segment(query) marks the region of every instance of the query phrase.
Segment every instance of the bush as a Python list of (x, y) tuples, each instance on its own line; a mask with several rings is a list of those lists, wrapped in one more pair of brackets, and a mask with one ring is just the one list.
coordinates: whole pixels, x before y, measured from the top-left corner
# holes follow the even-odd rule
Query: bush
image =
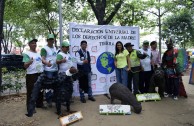
[(8, 91), (10, 96), (11, 92), (11, 91), (15, 91), (15, 93), (19, 95), (20, 91), (24, 85), (25, 83), (24, 79), (25, 75), (25, 70), (21, 69), (17, 69), (16, 71), (8, 71), (5, 67), (3, 68), (2, 69), (2, 84), (0, 88), (0, 92), (2, 93), (6, 91)]

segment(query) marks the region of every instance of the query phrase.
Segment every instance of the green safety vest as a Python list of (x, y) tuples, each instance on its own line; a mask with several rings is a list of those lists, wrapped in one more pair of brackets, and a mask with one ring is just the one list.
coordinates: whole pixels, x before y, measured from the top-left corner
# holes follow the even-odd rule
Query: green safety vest
[(131, 67), (135, 67), (140, 66), (140, 60), (137, 56), (137, 51), (135, 50), (133, 50), (130, 55), (130, 59)]

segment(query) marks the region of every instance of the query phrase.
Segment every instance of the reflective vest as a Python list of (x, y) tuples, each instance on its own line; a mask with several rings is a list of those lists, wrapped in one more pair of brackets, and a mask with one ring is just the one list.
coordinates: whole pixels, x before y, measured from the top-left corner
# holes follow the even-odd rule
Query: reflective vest
[(140, 60), (137, 56), (137, 52), (138, 51), (134, 50), (130, 53), (130, 59), (131, 67), (135, 67), (140, 66)]

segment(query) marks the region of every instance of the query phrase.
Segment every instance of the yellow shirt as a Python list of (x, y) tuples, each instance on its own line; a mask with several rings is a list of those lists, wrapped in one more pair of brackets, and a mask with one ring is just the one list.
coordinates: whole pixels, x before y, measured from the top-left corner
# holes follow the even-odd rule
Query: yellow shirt
[(127, 50), (123, 50), (123, 52), (116, 55), (115, 57), (117, 61), (117, 68), (125, 68), (123, 67), (127, 66), (127, 58), (126, 58), (129, 53)]

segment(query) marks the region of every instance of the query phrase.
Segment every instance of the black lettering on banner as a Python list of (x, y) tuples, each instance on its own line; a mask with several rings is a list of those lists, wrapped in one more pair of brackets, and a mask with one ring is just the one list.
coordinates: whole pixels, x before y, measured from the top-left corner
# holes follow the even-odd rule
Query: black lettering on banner
[(129, 31), (127, 30), (119, 30), (121, 29), (117, 30), (105, 29), (105, 33), (118, 34), (129, 34)]
[(108, 39), (113, 39), (113, 36), (109, 35), (108, 34)]
[(136, 34), (136, 31), (131, 31), (131, 34)]
[(121, 36), (121, 39), (128, 40), (136, 40), (136, 37), (134, 36)]
[(90, 29), (76, 28), (72, 28), (72, 32), (80, 32), (85, 33), (96, 34), (97, 33), (98, 34), (103, 33), (103, 30), (99, 29), (95, 30)]
[(82, 28), (72, 28), (72, 32), (82, 32)]
[(115, 36), (115, 39), (120, 39), (120, 37), (119, 36)]
[(81, 35), (79, 34), (74, 34), (73, 33), (72, 38), (81, 38)]
[(106, 41), (107, 42), (99, 42), (100, 44), (100, 46), (104, 46), (109, 45), (110, 46), (114, 46), (114, 42), (110, 42)]
[(130, 36), (130, 40), (136, 40), (136, 37), (134, 36)]
[(95, 36), (89, 35), (83, 35), (83, 39), (96, 40), (102, 39), (106, 39), (106, 35), (99, 35)]

